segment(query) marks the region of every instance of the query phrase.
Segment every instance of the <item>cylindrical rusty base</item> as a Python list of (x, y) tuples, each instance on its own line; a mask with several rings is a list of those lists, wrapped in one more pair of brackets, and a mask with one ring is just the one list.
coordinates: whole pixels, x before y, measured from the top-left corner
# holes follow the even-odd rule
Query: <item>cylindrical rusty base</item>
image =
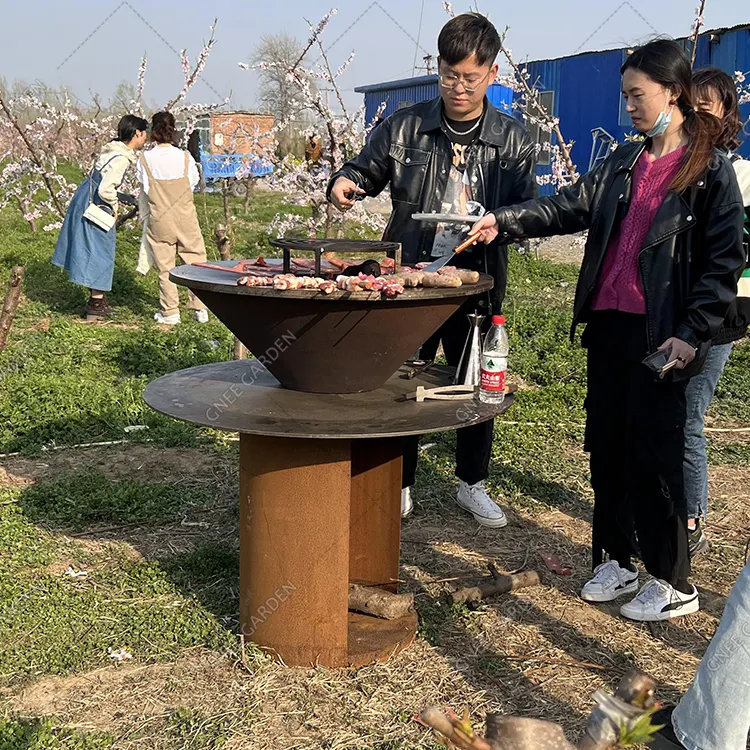
[(416, 616), (390, 621), (348, 613), (348, 581), (382, 584), (398, 578), (400, 526), (401, 438), (355, 441), (276, 438), (242, 434), (240, 464), (241, 519), (240, 604), (241, 628), (245, 637), (277, 655), (289, 666), (358, 666), (386, 658), (410, 644), (416, 634)]

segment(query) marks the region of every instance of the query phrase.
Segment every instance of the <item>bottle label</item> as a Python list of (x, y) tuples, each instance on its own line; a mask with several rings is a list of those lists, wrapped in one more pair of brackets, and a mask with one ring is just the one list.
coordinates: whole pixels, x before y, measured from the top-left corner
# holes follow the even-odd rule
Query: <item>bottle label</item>
[(506, 374), (507, 368), (507, 358), (503, 357), (495, 356), (491, 354), (483, 354), (482, 360), (480, 388), (483, 390), (496, 392), (503, 391), (505, 387)]

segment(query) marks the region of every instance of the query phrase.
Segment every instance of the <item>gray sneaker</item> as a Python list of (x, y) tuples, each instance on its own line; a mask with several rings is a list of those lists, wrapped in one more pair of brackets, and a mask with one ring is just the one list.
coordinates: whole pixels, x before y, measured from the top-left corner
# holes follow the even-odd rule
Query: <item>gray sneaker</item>
[(699, 519), (697, 521), (695, 530), (688, 530), (689, 546), (689, 553), (691, 558), (697, 557), (697, 556), (706, 552), (710, 549), (710, 544), (707, 537), (704, 532)]

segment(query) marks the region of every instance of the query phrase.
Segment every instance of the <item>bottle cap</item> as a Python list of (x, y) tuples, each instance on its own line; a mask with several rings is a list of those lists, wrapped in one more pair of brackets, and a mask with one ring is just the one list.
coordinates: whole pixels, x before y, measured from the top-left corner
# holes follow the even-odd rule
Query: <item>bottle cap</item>
[(492, 324), (495, 325), (505, 325), (505, 317), (502, 315), (493, 315), (492, 318)]

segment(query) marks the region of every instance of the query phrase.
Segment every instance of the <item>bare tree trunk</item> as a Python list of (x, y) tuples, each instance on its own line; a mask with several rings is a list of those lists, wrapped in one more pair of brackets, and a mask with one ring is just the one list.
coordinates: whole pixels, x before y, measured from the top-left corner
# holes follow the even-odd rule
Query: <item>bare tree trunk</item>
[(330, 202), (326, 206), (326, 213), (325, 232), (324, 237), (328, 239), (331, 235), (331, 231), (334, 221), (333, 206)]
[(2, 310), (0, 313), (0, 352), (4, 349), (20, 300), (22, 286), (25, 270), (23, 266), (16, 266), (12, 268), (7, 290)]
[(235, 338), (233, 357), (233, 360), (242, 360), (247, 359), (247, 350), (239, 339)]
[(127, 211), (119, 215), (117, 219), (115, 224), (116, 230), (123, 226), (127, 222), (138, 214), (138, 207), (132, 207)]
[(230, 222), (230, 203), (229, 198), (230, 194), (229, 183), (228, 179), (223, 178), (221, 182), (222, 186), (223, 208), (225, 225), (229, 228)]
[[(28, 199), (22, 199), (21, 197), (17, 197), (18, 206), (23, 216), (25, 217), (29, 210)], [(37, 226), (36, 219), (32, 218), (30, 219), (26, 219), (29, 225), (32, 232), (35, 233), (37, 232)]]
[(252, 176), (250, 176), (245, 178), (245, 182), (246, 190), (244, 200), (244, 213), (247, 214), (249, 210), (249, 205), (254, 193), (254, 189), (255, 185)]

